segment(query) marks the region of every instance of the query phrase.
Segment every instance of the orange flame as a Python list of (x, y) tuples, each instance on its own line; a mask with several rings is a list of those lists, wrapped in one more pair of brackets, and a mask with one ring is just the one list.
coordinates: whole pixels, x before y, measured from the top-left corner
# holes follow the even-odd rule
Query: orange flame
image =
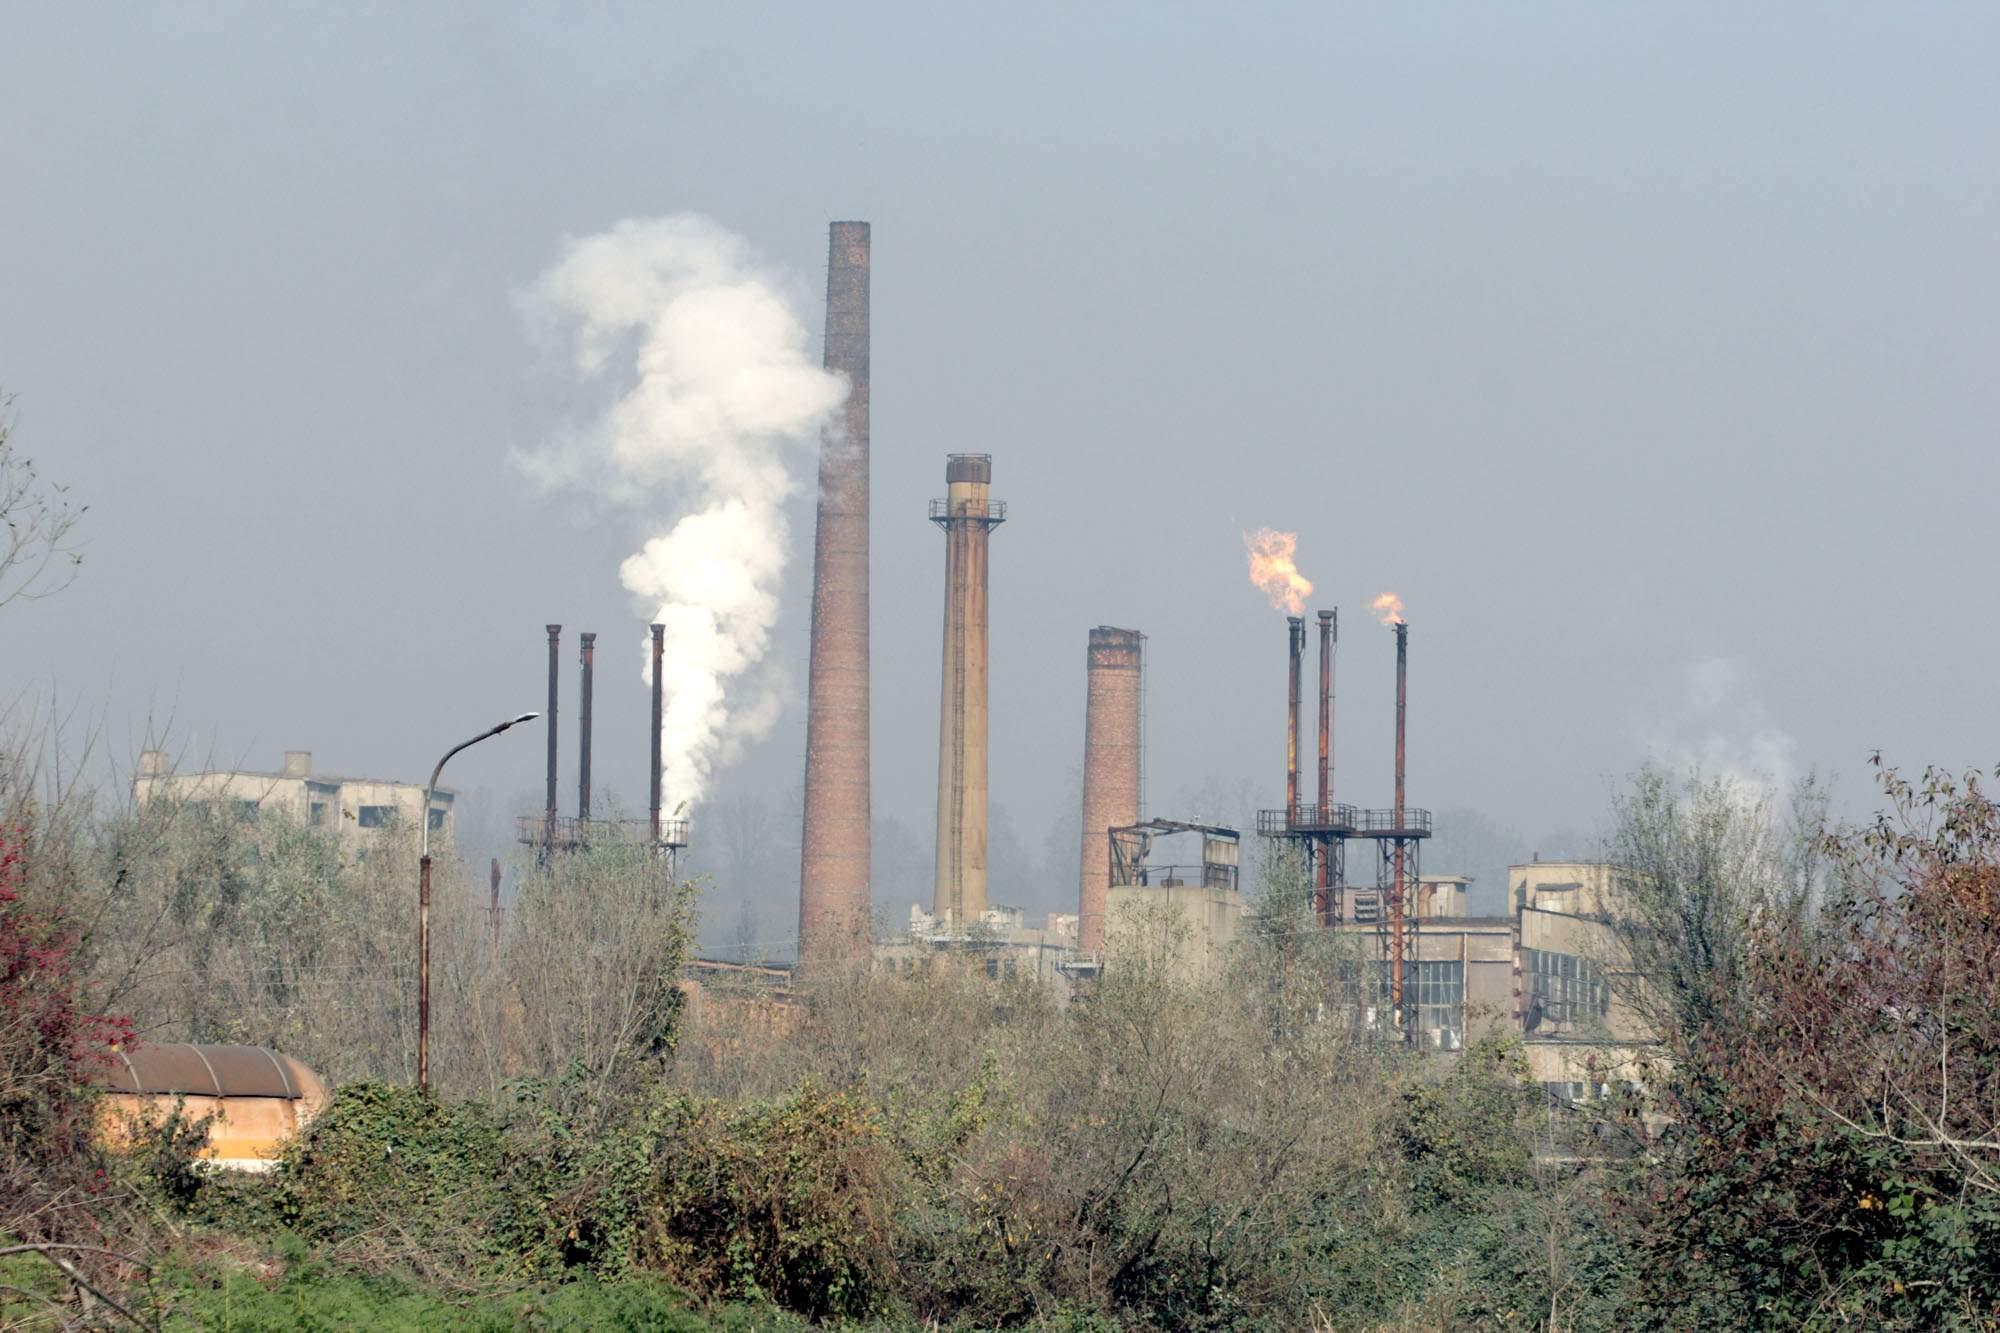
[(1306, 598), (1313, 591), (1313, 584), (1298, 573), (1294, 560), (1297, 534), (1265, 529), (1260, 529), (1244, 537), (1248, 549), (1250, 578), (1253, 584), (1266, 594), (1272, 607), (1302, 616)]
[(1375, 598), (1370, 608), (1378, 614), (1383, 625), (1388, 626), (1404, 623), (1404, 605), (1400, 597), (1391, 592), (1386, 592)]

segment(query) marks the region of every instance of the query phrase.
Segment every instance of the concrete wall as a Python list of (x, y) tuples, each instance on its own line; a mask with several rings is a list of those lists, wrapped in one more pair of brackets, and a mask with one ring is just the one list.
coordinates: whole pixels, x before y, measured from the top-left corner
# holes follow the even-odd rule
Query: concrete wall
[(1193, 980), (1218, 976), (1224, 970), (1244, 912), (1240, 890), (1188, 883), (1184, 885), (1115, 886), (1107, 889), (1107, 926), (1104, 944), (1105, 966), (1115, 968), (1120, 957), (1150, 958), (1164, 962), (1184, 979)]

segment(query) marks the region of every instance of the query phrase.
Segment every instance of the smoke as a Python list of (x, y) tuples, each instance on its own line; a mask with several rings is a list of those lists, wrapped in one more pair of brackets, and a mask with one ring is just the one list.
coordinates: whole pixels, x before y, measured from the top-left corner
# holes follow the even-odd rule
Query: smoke
[(1295, 563), (1297, 534), (1262, 528), (1244, 535), (1251, 583), (1265, 593), (1273, 608), (1284, 610), (1295, 616), (1303, 614), (1304, 600), (1313, 592), (1313, 584), (1299, 573)]
[(1370, 604), (1371, 611), (1375, 612), (1383, 626), (1392, 626), (1403, 623), (1405, 619), (1405, 607), (1401, 598), (1392, 592), (1386, 592), (1376, 597)]
[[(567, 487), (644, 510), (651, 535), (618, 569), (644, 618), (665, 626), (663, 765), (669, 805), (701, 798), (716, 770), (774, 724), (782, 707), (784, 681), (765, 661), (790, 544), (783, 504), (800, 489), (800, 472), (848, 393), (845, 379), (822, 369), (808, 354), (808, 330), (739, 238), (706, 218), (686, 214), (621, 222), (605, 232), (565, 243), (560, 258), (523, 296), (528, 312), (564, 334), (578, 378), (595, 382), (629, 349), (632, 370), (619, 398), (579, 433), (515, 460), (543, 488)], [(650, 638), (639, 635), (642, 675), (650, 685)]]
[(1777, 723), (1751, 690), (1749, 672), (1739, 660), (1713, 656), (1692, 663), (1684, 673), (1682, 702), (1672, 714), (1649, 727), (1642, 738), (1649, 756), (1672, 769), (1698, 772), (1705, 778), (1726, 780), (1749, 797), (1783, 795), (1797, 778), (1796, 742)]

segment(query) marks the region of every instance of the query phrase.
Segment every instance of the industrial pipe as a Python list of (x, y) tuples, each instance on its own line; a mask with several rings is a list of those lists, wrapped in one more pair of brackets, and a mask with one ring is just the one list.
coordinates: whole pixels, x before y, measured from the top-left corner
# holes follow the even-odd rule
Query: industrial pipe
[(592, 709), (595, 632), (581, 633), (580, 732), (580, 749), (578, 815), (579, 821), (588, 822), (591, 814), (591, 779)]
[(1391, 1006), (1400, 1031), (1408, 1033), (1404, 1002), (1405, 873), (1407, 840), (1404, 836), (1406, 756), (1405, 733), (1407, 693), (1407, 623), (1399, 619), (1393, 625), (1396, 643), (1396, 691), (1394, 801), (1393, 883), (1390, 898), (1390, 911), (1392, 931)]
[(650, 801), (650, 825), (651, 839), (656, 849), (662, 840), (663, 766), (662, 750), (663, 734), (663, 690), (664, 624), (654, 624), (650, 626), (652, 657), (652, 691)]
[[(1322, 609), (1318, 612), (1319, 630), (1319, 689), (1317, 799), (1319, 809), (1318, 822), (1324, 824), (1332, 822), (1330, 743), (1332, 716), (1332, 662), (1336, 612)], [(1330, 924), (1330, 866), (1329, 845), (1323, 838), (1315, 846), (1315, 911), (1322, 925)]]
[(1285, 821), (1288, 827), (1295, 821), (1298, 806), (1299, 722), (1302, 664), (1304, 648), (1304, 622), (1301, 616), (1288, 617), (1289, 651), (1289, 680), (1287, 736), (1286, 805)]
[(560, 624), (548, 624), (548, 695), (546, 711), (547, 722), (546, 805), (544, 841), (544, 856), (552, 850), (555, 838), (558, 814), (558, 704)]

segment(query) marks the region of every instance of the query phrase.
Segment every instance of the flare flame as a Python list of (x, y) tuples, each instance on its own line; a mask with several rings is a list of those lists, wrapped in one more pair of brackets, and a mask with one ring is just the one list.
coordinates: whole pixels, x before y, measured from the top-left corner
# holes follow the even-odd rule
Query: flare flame
[(1383, 626), (1393, 626), (1405, 622), (1404, 605), (1400, 597), (1391, 592), (1385, 592), (1373, 600), (1370, 609), (1377, 613)]
[(1313, 584), (1299, 573), (1294, 562), (1297, 540), (1296, 534), (1266, 528), (1244, 535), (1248, 553), (1250, 578), (1253, 584), (1265, 593), (1272, 606), (1295, 616), (1303, 614), (1306, 598), (1313, 592)]

